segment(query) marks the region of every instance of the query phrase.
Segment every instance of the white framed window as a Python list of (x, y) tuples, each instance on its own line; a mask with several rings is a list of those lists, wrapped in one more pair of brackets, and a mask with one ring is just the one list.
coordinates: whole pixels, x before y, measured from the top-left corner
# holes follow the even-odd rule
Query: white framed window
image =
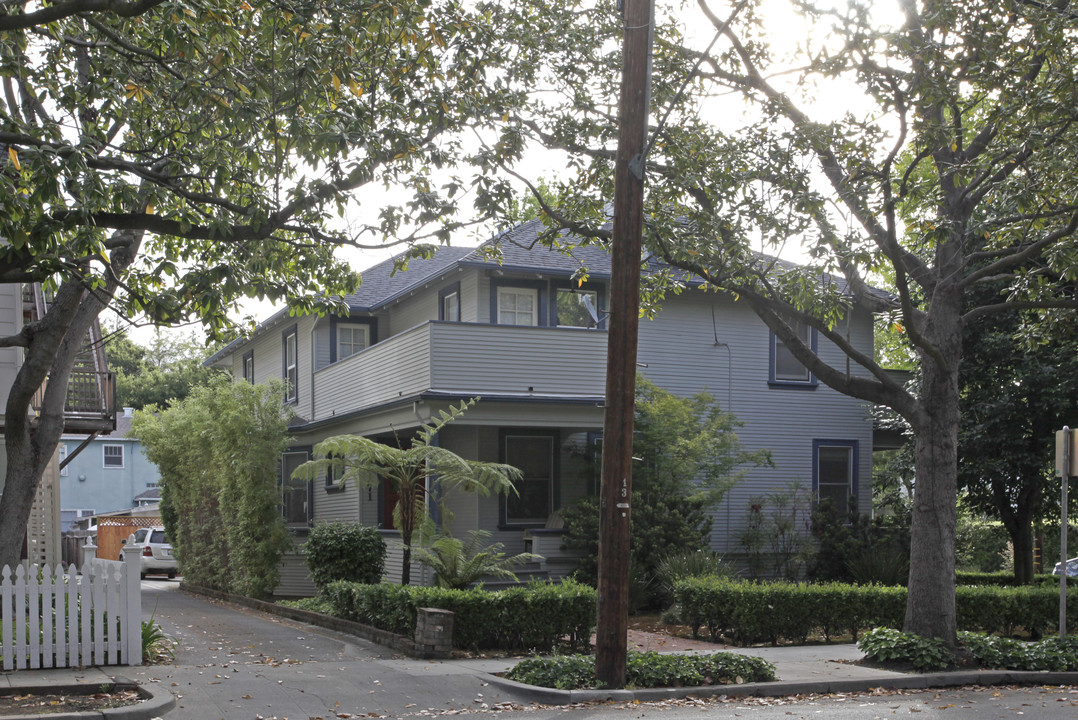
[[(62, 443), (58, 445), (58, 460), (61, 465), (67, 457), (68, 452), (68, 448), (66, 444)], [(60, 476), (68, 476), (68, 467), (60, 467)]]
[(124, 468), (124, 446), (119, 444), (103, 445), (103, 467), (108, 468)]
[(459, 293), (455, 291), (446, 294), (442, 298), (441, 317), (443, 320), (457, 322), (460, 320), (460, 302)]
[(369, 346), (369, 326), (360, 324), (340, 324), (336, 326), (337, 338), (337, 361), (341, 360), (357, 353)]
[(298, 398), (298, 371), (297, 332), (294, 326), (283, 334), (283, 379), (287, 385), (285, 398), (287, 402), (295, 402)]
[(538, 326), (538, 290), (530, 288), (500, 287), (497, 291), (497, 324), (529, 326)]

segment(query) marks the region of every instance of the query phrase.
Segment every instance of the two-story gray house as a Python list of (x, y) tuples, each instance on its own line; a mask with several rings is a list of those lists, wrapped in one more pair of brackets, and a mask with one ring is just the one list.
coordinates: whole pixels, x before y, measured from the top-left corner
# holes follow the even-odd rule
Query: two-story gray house
[[(405, 440), (441, 409), (477, 395), (483, 400), (440, 434), (439, 443), (468, 458), (507, 462), (524, 470), (519, 499), (458, 494), (447, 498), (456, 537), (476, 528), (487, 529), (513, 553), (525, 550), (526, 537), (540, 555), (559, 546), (542, 531), (558, 509), (595, 490), (585, 452), (602, 431), (607, 339), (605, 318), (610, 276), (610, 256), (600, 248), (582, 246), (563, 254), (533, 243), (541, 225), (533, 220), (495, 238), (503, 257), (490, 260), (481, 248), (443, 247), (427, 260), (410, 260), (407, 271), (394, 273), (392, 260), (363, 271), (360, 291), (346, 299), (350, 313), (331, 317), (292, 317), (282, 311), (260, 325), (250, 338), (232, 343), (207, 362), (230, 369), (238, 381), (286, 380), (298, 418), (291, 431), (296, 441), (281, 460), (282, 502), (287, 523), (300, 535), (312, 522), (340, 520), (378, 526), (391, 535), (393, 498), (388, 488), (342, 487), (331, 478), (313, 482), (291, 480), (292, 470), (310, 457), (312, 446), (330, 435), (354, 433), (390, 442)], [(746, 305), (721, 294), (691, 290), (667, 298), (654, 318), (640, 320), (638, 357), (643, 375), (671, 392), (688, 396), (706, 388), (744, 423), (738, 435), (746, 449), (769, 448), (775, 467), (753, 469), (714, 511), (712, 545), (718, 552), (737, 553), (751, 498), (798, 483), (816, 494), (843, 502), (852, 495), (869, 512), (873, 429), (868, 406), (816, 382)], [(872, 352), (872, 319), (868, 311), (853, 311), (844, 331), (866, 354)], [(305, 591), (302, 565), (292, 558), (284, 567), (281, 595)], [(839, 350), (820, 338), (818, 348), (825, 358), (841, 363)], [(399, 578), (400, 555), (391, 553), (386, 575)], [(590, 272), (582, 286), (571, 276), (584, 265)]]

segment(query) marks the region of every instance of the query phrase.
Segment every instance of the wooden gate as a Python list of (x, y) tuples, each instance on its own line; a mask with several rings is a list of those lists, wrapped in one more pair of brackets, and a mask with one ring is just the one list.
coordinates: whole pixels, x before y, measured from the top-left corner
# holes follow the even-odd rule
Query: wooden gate
[(118, 560), (125, 540), (139, 528), (161, 526), (162, 522), (159, 516), (145, 515), (147, 516), (105, 516), (97, 518), (97, 558), (107, 560)]

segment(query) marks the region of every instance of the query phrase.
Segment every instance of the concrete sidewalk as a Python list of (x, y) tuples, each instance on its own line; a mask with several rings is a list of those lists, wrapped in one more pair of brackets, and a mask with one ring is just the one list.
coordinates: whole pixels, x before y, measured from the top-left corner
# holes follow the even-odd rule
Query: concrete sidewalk
[(763, 657), (776, 665), (778, 681), (769, 683), (653, 690), (563, 691), (527, 686), (495, 676), (513, 665), (517, 659), (415, 660), (360, 639), (221, 602), (177, 592), (174, 583), (147, 581), (143, 583), (144, 607), (178, 643), (174, 662), (167, 665), (79, 670), (35, 670), (0, 674), (0, 694), (12, 694), (39, 687), (94, 686), (127, 680), (136, 682), (153, 697), (142, 705), (107, 712), (106, 717), (145, 720), (168, 713), (169, 720), (335, 717), (352, 715), (401, 717), (450, 711), (463, 712), (538, 703), (555, 705), (606, 700), (666, 700), (690, 696), (779, 695), (866, 691), (876, 688), (917, 688), (980, 684), (1078, 684), (1078, 673), (963, 672), (911, 675), (856, 665), (862, 654), (852, 645), (834, 645), (724, 650)]

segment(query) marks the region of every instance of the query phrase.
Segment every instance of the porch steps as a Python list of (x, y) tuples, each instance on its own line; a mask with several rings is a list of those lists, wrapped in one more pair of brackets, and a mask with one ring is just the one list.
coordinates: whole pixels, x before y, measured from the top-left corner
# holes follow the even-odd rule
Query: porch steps
[(487, 590), (498, 590), (525, 585), (532, 581), (545, 582), (550, 580), (549, 572), (541, 568), (538, 561), (521, 565), (513, 570), (517, 577), (516, 581), (509, 579), (486, 576), (482, 581), (482, 587)]

